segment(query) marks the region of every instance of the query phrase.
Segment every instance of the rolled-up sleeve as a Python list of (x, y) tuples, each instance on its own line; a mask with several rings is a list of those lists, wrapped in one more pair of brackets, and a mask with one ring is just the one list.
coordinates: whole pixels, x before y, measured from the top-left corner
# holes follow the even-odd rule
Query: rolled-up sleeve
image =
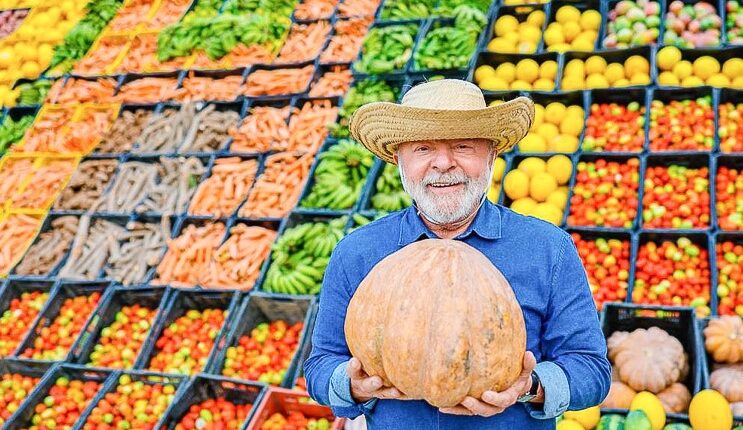
[(567, 233), (562, 240), (556, 266), (553, 272), (550, 297), (540, 345), (542, 358), (535, 371), (542, 380), (545, 393), (545, 404), (540, 412), (530, 407), (530, 412), (534, 418), (551, 418), (567, 410), (579, 410), (600, 404), (607, 397), (611, 382), (611, 367), (607, 358), (606, 343), (602, 332), (585, 271), (575, 245)]
[(319, 302), (319, 308), (312, 336), (312, 350), (304, 365), (304, 369), (308, 392), (313, 399), (319, 403), (331, 407), (335, 416), (354, 418), (364, 413), (369, 405), (354, 402), (350, 394), (350, 381), (345, 371), (345, 366), (351, 357), (345, 338), (344, 329), (346, 310), (351, 298), (351, 289), (341, 258), (341, 246), (337, 246), (332, 254), (324, 276)]

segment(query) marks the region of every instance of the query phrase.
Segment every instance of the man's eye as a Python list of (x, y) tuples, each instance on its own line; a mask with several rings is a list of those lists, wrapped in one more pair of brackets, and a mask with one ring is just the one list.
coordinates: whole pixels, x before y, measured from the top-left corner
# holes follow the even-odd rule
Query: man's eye
[(428, 151), (428, 147), (422, 146), (420, 147), (418, 147), (414, 150), (417, 152), (424, 152)]
[(470, 145), (462, 144), (460, 145), (458, 145), (458, 149), (463, 150), (468, 150), (472, 147)]

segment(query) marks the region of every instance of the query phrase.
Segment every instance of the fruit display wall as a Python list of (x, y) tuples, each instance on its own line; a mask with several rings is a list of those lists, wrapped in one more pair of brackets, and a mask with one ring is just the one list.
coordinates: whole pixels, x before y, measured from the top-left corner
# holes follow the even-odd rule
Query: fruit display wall
[[(51, 422), (85, 428), (307, 428), (338, 428), (344, 423), (307, 398), (302, 365), (307, 356), (325, 268), (336, 243), (362, 225), (412, 204), (395, 167), (382, 162), (349, 137), (348, 122), (357, 107), (372, 101), (398, 102), (413, 85), (440, 77), (466, 79), (481, 88), (489, 106), (526, 94), (535, 102), (536, 118), (528, 134), (514, 149), (496, 158), (488, 199), (521, 214), (536, 217), (566, 230), (577, 245), (611, 351), (616, 380), (607, 404), (561, 418), (560, 428), (629, 428), (730, 428), (743, 420), (737, 386), (743, 386), (740, 359), (725, 353), (742, 347), (743, 288), (743, 10), (737, 1), (697, 2), (693, 1), (359, 0), (0, 0), (0, 313), (0, 374), (7, 404), (0, 421), (12, 428), (51, 428)], [(638, 354), (647, 340), (667, 342), (666, 352), (652, 362)], [(634, 341), (615, 345), (621, 331)]]

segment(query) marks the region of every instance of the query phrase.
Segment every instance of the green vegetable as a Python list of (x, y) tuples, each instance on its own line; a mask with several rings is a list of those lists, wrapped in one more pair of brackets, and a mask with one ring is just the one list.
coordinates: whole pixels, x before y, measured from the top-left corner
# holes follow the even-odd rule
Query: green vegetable
[(25, 83), (18, 86), (20, 93), (17, 101), (18, 105), (26, 106), (42, 104), (45, 98), (52, 85), (52, 81), (43, 79), (29, 83)]
[(50, 68), (66, 72), (71, 69), (75, 61), (83, 58), (99, 35), (109, 22), (116, 14), (119, 8), (122, 4), (123, 0), (91, 0), (86, 6), (86, 15), (65, 35), (64, 42), (56, 47), (50, 64)]
[(243, 15), (256, 13), (265, 15), (272, 14), (276, 16), (281, 16), (290, 17), (298, 1), (296, 0), (227, 0), (224, 7), (223, 13), (238, 15)]
[(625, 418), (623, 416), (616, 414), (608, 414), (601, 417), (597, 426), (595, 430), (623, 430)]
[(5, 152), (12, 145), (20, 140), (26, 131), (34, 121), (34, 115), (28, 115), (21, 117), (17, 122), (8, 116), (5, 119), (0, 127), (0, 152)]
[(390, 86), (387, 82), (371, 78), (360, 81), (351, 88), (344, 99), (343, 104), (339, 111), (339, 123), (331, 126), (331, 131), (335, 137), (349, 137), (348, 123), (352, 114), (361, 106), (368, 103), (379, 101), (395, 102), (399, 94), (399, 90)]
[(222, 2), (221, 0), (198, 0), (195, 7), (183, 17), (183, 22), (189, 22), (194, 19), (199, 18), (207, 18), (217, 16)]
[(426, 18), (432, 15), (436, 0), (422, 0), (418, 1), (412, 0), (388, 0), (385, 3), (381, 13), (381, 20), (396, 20), (409, 19)]
[(644, 411), (640, 410), (634, 410), (629, 412), (625, 420), (624, 425), (624, 430), (652, 430), (652, 425), (648, 417)]
[(663, 430), (692, 430), (692, 427), (686, 424), (682, 423), (670, 423), (672, 424), (668, 424), (663, 427)]
[(441, 0), (435, 11), (436, 14), (442, 16), (453, 16), (456, 8), (460, 6), (470, 6), (484, 13), (487, 12), (492, 2), (488, 0)]
[(428, 32), (415, 54), (415, 69), (430, 69), (434, 70), (451, 69), (459, 69), (467, 66), (477, 46), (477, 40), (481, 32), (487, 24), (487, 18), (479, 10), (466, 6), (460, 6), (455, 11), (454, 25), (436, 28)]
[(354, 66), (358, 72), (370, 74), (380, 74), (398, 71), (404, 68), (411, 56), (414, 43), (419, 27), (415, 24), (407, 24), (371, 28), (362, 45), (362, 57)]
[(391, 164), (386, 164), (382, 173), (376, 181), (376, 192), (371, 198), (371, 205), (373, 209), (379, 210), (387, 212), (397, 211), (409, 206), (413, 203), (410, 196), (403, 188), (398, 168)]

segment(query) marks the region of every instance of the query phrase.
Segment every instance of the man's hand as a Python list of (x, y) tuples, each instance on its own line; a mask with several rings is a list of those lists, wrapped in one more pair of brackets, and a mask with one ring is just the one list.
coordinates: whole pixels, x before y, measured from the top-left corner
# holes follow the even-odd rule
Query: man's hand
[(400, 391), (393, 387), (384, 388), (382, 380), (379, 376), (369, 376), (362, 369), (360, 361), (354, 357), (349, 362), (347, 368), (347, 372), (351, 380), (351, 393), (353, 398), (358, 402), (365, 403), (373, 398), (382, 399), (395, 399), (404, 400), (406, 399)]
[(466, 397), (461, 404), (450, 408), (440, 408), (440, 412), (457, 415), (477, 415), (488, 417), (501, 413), (516, 402), (518, 397), (528, 392), (531, 386), (531, 373), (536, 365), (536, 360), (534, 356), (531, 352), (527, 351), (524, 356), (523, 369), (516, 381), (508, 388), (501, 392), (489, 391), (484, 392), (481, 399), (477, 399), (469, 396)]

